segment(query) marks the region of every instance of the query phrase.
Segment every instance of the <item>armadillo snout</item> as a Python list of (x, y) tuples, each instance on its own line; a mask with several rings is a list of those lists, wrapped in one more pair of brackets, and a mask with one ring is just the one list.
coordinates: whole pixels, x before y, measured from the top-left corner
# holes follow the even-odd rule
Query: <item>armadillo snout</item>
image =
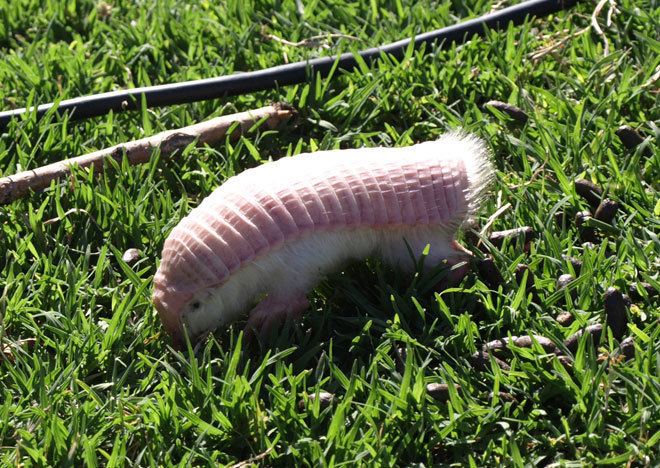
[(174, 341), (179, 343), (183, 341), (183, 334), (181, 317), (181, 313), (189, 299), (189, 295), (180, 292), (168, 286), (167, 280), (159, 270), (154, 279), (154, 290), (152, 300), (162, 322), (164, 327), (172, 337)]

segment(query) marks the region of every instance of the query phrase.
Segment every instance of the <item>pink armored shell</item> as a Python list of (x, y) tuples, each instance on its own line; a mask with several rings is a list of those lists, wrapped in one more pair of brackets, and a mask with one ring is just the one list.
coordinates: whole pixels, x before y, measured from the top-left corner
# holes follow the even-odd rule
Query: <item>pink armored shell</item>
[[(460, 224), (473, 212), (492, 171), (480, 140), (460, 134), (449, 134), (438, 140), (403, 148), (379, 148), (326, 151), (285, 158), (244, 172), (227, 180), (176, 226), (164, 244), (161, 263), (154, 280), (154, 302), (165, 326), (175, 338), (180, 338), (184, 306), (199, 292), (221, 288), (237, 272), (259, 259), (274, 254), (285, 245), (293, 246), (302, 239), (325, 232), (369, 230), (376, 232), (398, 232), (396, 228), (415, 229), (426, 226), (443, 228), (451, 237)], [(283, 282), (290, 279), (283, 277), (272, 280)], [(333, 252), (318, 252), (332, 257)]]

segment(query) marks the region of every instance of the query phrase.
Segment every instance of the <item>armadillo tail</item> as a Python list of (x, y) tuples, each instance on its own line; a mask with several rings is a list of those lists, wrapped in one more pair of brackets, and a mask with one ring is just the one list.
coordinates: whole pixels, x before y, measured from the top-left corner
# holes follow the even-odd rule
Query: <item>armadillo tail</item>
[(466, 195), (466, 200), (468, 204), (468, 213), (467, 220), (471, 220), (475, 216), (487, 193), (490, 185), (493, 181), (495, 177), (495, 169), (491, 159), (491, 154), (485, 142), (476, 136), (458, 131), (448, 135), (447, 138), (453, 139), (463, 147), (463, 151), (456, 154), (464, 154), (463, 159), (467, 173), (469, 185)]

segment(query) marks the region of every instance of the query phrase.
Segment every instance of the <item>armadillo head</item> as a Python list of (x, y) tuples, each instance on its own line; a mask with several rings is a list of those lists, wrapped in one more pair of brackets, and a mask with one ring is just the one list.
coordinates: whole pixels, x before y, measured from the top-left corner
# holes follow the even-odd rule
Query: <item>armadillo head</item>
[(171, 268), (164, 261), (154, 277), (154, 290), (152, 299), (165, 328), (172, 337), (174, 347), (180, 349), (185, 345), (185, 333), (193, 343), (210, 331), (237, 320), (253, 298), (250, 290), (244, 284), (255, 284), (252, 268), (245, 268), (235, 274), (227, 282), (208, 285), (202, 285), (189, 275), (181, 274), (181, 269)]
[(175, 347), (182, 348), (185, 342), (185, 332), (193, 343), (202, 333), (195, 326), (198, 319), (207, 320), (209, 316), (218, 315), (219, 311), (215, 303), (213, 311), (208, 307), (202, 307), (207, 301), (208, 292), (217, 290), (224, 279), (207, 267), (208, 259), (200, 254), (206, 251), (200, 247), (201, 240), (190, 234), (190, 225), (194, 225), (189, 215), (181, 221), (172, 231), (164, 243), (161, 262), (154, 278), (154, 286), (152, 299), (164, 327), (171, 336)]

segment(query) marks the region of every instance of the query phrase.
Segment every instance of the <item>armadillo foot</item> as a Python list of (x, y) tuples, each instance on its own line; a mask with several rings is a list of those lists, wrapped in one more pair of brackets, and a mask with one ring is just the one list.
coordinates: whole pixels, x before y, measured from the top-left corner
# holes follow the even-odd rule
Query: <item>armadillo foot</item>
[(293, 320), (297, 318), (310, 306), (307, 297), (302, 294), (298, 296), (281, 297), (275, 296), (268, 296), (258, 304), (250, 311), (245, 330), (245, 334), (249, 339), (257, 335), (262, 338), (266, 336), (275, 328), (283, 324), (288, 320)]

